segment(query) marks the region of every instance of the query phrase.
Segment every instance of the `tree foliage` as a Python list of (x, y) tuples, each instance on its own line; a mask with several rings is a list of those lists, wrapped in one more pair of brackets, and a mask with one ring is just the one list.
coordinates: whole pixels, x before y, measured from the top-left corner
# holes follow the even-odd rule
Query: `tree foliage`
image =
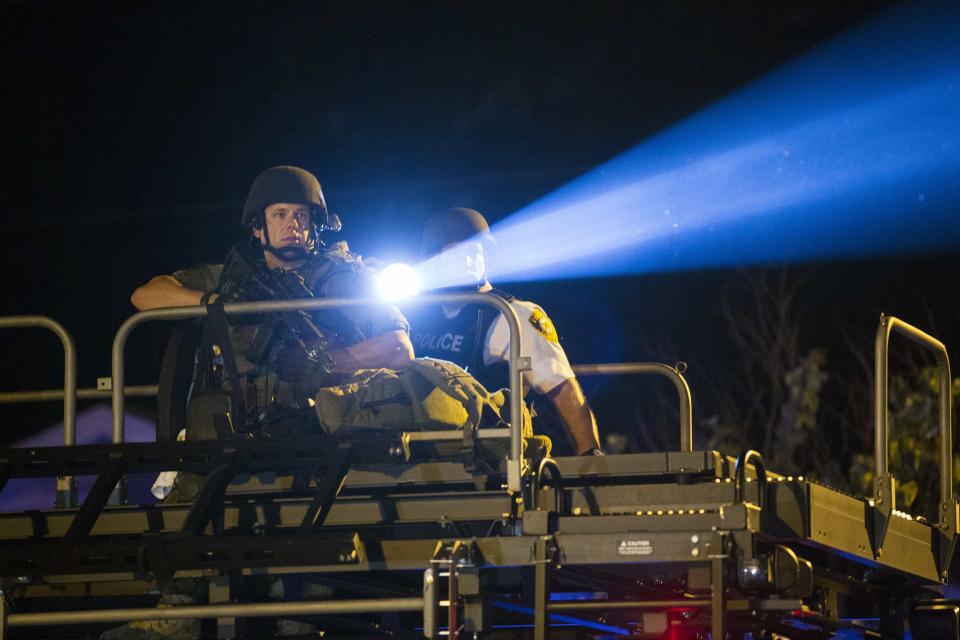
[[(898, 510), (935, 519), (939, 493), (939, 391), (938, 372), (936, 367), (927, 366), (917, 370), (890, 376), (888, 396), (888, 448), (889, 466), (896, 479), (896, 499)], [(852, 490), (861, 494), (870, 493), (875, 473), (874, 457), (868, 454), (858, 453), (853, 456), (849, 480)], [(955, 482), (960, 476), (960, 459), (953, 455), (953, 475)], [(960, 391), (960, 377), (952, 381), (952, 393), (955, 403)]]
[[(711, 407), (699, 426), (709, 433), (708, 446), (732, 455), (748, 447), (761, 451), (769, 469), (785, 475), (804, 475), (859, 495), (869, 495), (874, 474), (873, 443), (873, 381), (872, 340), (874, 327), (864, 327), (851, 336), (838, 326), (835, 332), (847, 336), (839, 357), (829, 359), (826, 347), (803, 334), (803, 315), (796, 302), (805, 278), (783, 271), (745, 271), (725, 293), (721, 306), (726, 336), (737, 355), (728, 364), (730, 370), (702, 377), (696, 381), (707, 390), (701, 406)], [(933, 514), (938, 497), (938, 371), (923, 359), (923, 350), (911, 344), (895, 350), (891, 366), (889, 397), (889, 465), (897, 480), (897, 502), (900, 509), (917, 514)], [(960, 464), (954, 455), (954, 478), (960, 477)], [(953, 380), (953, 395), (960, 393), (960, 379)], [(833, 393), (824, 393), (831, 384)]]

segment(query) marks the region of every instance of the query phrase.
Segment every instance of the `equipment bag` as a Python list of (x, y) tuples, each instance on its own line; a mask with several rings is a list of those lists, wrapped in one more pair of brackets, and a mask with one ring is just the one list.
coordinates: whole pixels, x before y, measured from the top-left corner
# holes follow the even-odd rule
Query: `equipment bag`
[[(361, 431), (365, 429), (394, 429), (403, 431), (464, 430), (475, 432), (478, 428), (504, 426), (509, 420), (508, 389), (490, 393), (471, 375), (452, 362), (429, 358), (416, 358), (406, 370), (396, 371), (387, 369), (361, 370), (340, 386), (321, 388), (315, 397), (315, 408), (323, 429), (330, 433)], [(522, 421), (523, 437), (532, 436), (531, 416), (524, 406)]]
[[(229, 438), (236, 435), (237, 431), (246, 427), (247, 414), (226, 317), (222, 301), (206, 302), (207, 316), (198, 356), (192, 396), (187, 410), (186, 421), (187, 439), (192, 441)], [(230, 385), (229, 389), (220, 388), (212, 378), (212, 374), (215, 346)]]

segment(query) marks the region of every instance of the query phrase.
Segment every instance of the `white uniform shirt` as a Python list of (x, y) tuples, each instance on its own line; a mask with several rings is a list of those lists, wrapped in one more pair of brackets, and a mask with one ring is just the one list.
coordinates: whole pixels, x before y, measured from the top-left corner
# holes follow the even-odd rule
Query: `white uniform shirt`
[[(523, 373), (525, 383), (541, 394), (547, 393), (569, 378), (573, 378), (574, 374), (562, 347), (548, 339), (536, 328), (531, 320), (537, 312), (545, 317), (543, 310), (532, 302), (521, 300), (514, 300), (509, 303), (516, 314), (520, 324), (522, 356), (528, 356), (531, 360), (531, 370)], [(489, 365), (500, 362), (505, 362), (509, 359), (510, 337), (508, 321), (499, 313), (488, 331), (484, 343), (484, 364)]]

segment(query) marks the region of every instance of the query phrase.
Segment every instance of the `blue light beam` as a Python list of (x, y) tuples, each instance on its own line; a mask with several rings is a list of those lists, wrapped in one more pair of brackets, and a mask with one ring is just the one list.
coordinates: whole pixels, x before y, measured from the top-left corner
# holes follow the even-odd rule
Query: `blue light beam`
[[(918, 2), (893, 10), (797, 60), (512, 215), (492, 228), (501, 251), (490, 267), (494, 281), (534, 280), (938, 251), (958, 248), (960, 239), (960, 9), (956, 2)], [(430, 260), (421, 270), (431, 272)]]
[[(549, 614), (549, 618), (551, 626), (555, 624), (566, 625), (574, 625), (617, 635), (630, 635), (630, 630), (619, 627), (604, 624), (581, 618), (557, 614)], [(517, 604), (505, 601), (493, 600), (491, 603), (493, 607), (508, 611), (534, 616), (535, 610), (531, 607)]]

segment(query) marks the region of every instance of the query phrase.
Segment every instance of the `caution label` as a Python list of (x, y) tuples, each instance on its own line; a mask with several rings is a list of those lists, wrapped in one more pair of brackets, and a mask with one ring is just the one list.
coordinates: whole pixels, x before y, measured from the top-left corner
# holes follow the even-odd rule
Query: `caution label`
[(653, 553), (653, 546), (649, 540), (620, 540), (618, 543), (618, 555), (629, 556), (645, 556)]

